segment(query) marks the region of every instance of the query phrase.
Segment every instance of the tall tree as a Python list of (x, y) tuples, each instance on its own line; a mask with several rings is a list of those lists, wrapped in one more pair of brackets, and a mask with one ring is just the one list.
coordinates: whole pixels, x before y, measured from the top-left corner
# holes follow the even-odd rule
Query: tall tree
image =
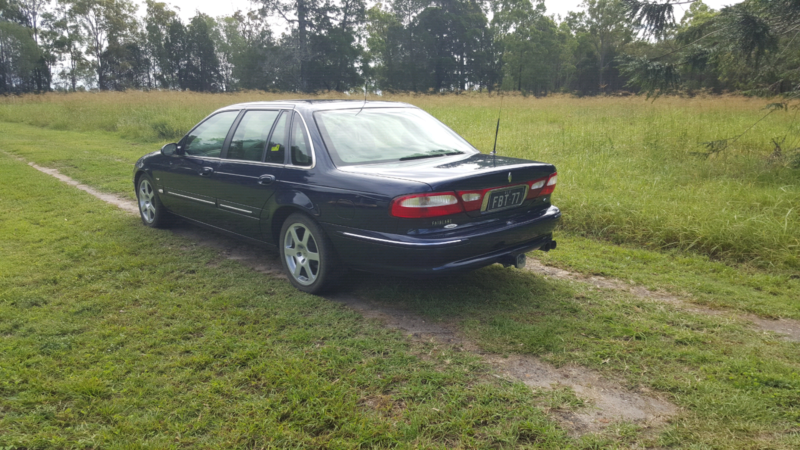
[(332, 7), (330, 3), (319, 0), (260, 0), (263, 6), (262, 10), (265, 15), (278, 15), (292, 26), (292, 36), (295, 58), (299, 65), (298, 81), (299, 89), (304, 92), (309, 92), (309, 74), (308, 65), (312, 57), (309, 47), (309, 34), (318, 26), (320, 21), (324, 20)]
[(54, 9), (43, 14), (43, 25), (42, 33), (43, 39), (49, 42), (49, 49), (53, 56), (54, 65), (60, 63), (61, 70), (57, 73), (59, 78), (66, 81), (67, 90), (77, 91), (79, 81), (86, 79), (91, 71), (91, 65), (84, 55), (85, 38), (72, 10), (69, 6), (59, 2)]
[[(724, 8), (717, 14), (711, 14), (699, 6), (694, 11), (697, 18), (679, 28), (672, 48), (659, 54), (625, 58), (625, 71), (631, 75), (634, 84), (653, 94), (670, 92), (681, 88), (682, 75), (692, 71), (705, 71), (712, 67), (731, 88), (742, 89), (761, 94), (783, 94), (791, 98), (800, 97), (800, 57), (797, 53), (797, 37), (800, 32), (800, 3), (796, 0), (746, 0), (738, 4)], [(631, 23), (640, 27), (644, 34), (659, 40), (671, 39), (669, 31), (675, 29), (674, 8), (679, 2), (675, 0), (648, 1), (624, 0), (628, 10), (628, 17)], [(701, 3), (697, 0), (690, 3)]]
[(594, 94), (615, 91), (624, 88), (627, 79), (620, 77), (617, 57), (625, 52), (627, 46), (634, 38), (634, 27), (626, 21), (626, 9), (620, 0), (583, 0), (584, 11), (569, 13), (565, 21), (574, 34), (577, 42), (574, 56), (576, 69), (574, 89), (582, 94)]
[(40, 50), (40, 56), (32, 68), (32, 76), (33, 88), (37, 91), (44, 91), (49, 90), (50, 86), (51, 76), (50, 66), (52, 62), (49, 53), (41, 45), (39, 33), (42, 14), (49, 3), (49, 0), (6, 0), (3, 5), (0, 5), (0, 17), (13, 23), (16, 23), (28, 29), (36, 45)]
[(291, 90), (295, 87), (291, 70), (292, 64), (286, 64), (291, 58), (286, 49), (277, 45), (265, 20), (255, 10), (245, 13), (237, 12), (231, 17), (222, 18), (217, 21), (217, 29), (214, 35), (225, 90), (246, 89), (277, 90)]
[(175, 86), (174, 71), (170, 62), (167, 47), (170, 25), (177, 20), (177, 13), (170, 9), (166, 3), (150, 0), (146, 0), (146, 13), (144, 22), (145, 32), (145, 48), (151, 70), (148, 82), (151, 87), (159, 86), (169, 88)]
[(212, 34), (216, 24), (213, 18), (199, 12), (191, 20), (186, 29), (185, 41), (186, 73), (183, 88), (203, 92), (217, 91), (221, 90), (220, 67)]
[(421, 91), (459, 91), (493, 84), (497, 78), (497, 49), (493, 42), (494, 34), (488, 23), (482, 3), (474, 0), (438, 0), (422, 2), (414, 0), (395, 0), (390, 9), (378, 4), (370, 10), (368, 24), (370, 55), (377, 64), (374, 70), (386, 88), (393, 89)]
[(107, 81), (110, 68), (108, 58), (113, 55), (107, 51), (110, 46), (120, 46), (125, 44), (128, 38), (137, 25), (134, 18), (135, 7), (127, 0), (70, 0), (73, 16), (83, 29), (86, 38), (87, 54), (94, 58), (93, 64), (95, 68), (97, 79), (97, 85), (100, 90), (105, 90), (109, 88)]
[(290, 32), (282, 36), (281, 43), (287, 57), (286, 63), (295, 65), (295, 70), (290, 69), (287, 74), (295, 73), (297, 89), (304, 92), (326, 89), (347, 90), (360, 83), (358, 66), (362, 60), (363, 50), (359, 44), (359, 30), (366, 14), (364, 0), (341, 0), (336, 4), (328, 0), (261, 0), (263, 14), (279, 16), (290, 25)]
[(33, 38), (30, 29), (13, 22), (0, 20), (0, 94), (28, 92), (39, 89), (35, 75), (35, 70), (42, 57), (41, 52)]
[(564, 50), (570, 34), (559, 28), (552, 18), (546, 16), (544, 2), (540, 0), (535, 5), (527, 0), (505, 0), (495, 4), (495, 13), (493, 19), (493, 26), (497, 30), (503, 46), (504, 88), (524, 92), (531, 91), (538, 95), (544, 95), (558, 87), (564, 58), (572, 58)]

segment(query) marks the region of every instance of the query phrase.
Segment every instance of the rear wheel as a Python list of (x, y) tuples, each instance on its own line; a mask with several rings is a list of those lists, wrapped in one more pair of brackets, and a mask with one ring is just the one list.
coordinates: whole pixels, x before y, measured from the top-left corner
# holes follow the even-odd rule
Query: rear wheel
[(163, 228), (168, 226), (171, 218), (161, 202), (155, 189), (154, 184), (150, 176), (143, 174), (138, 180), (136, 192), (139, 209), (141, 218), (144, 225), (155, 228)]
[(338, 262), (329, 240), (318, 224), (312, 219), (304, 214), (294, 213), (286, 219), (281, 229), (279, 245), (282, 265), (291, 283), (298, 289), (305, 292), (315, 294), (320, 293), (333, 287), (340, 278), (341, 266)]

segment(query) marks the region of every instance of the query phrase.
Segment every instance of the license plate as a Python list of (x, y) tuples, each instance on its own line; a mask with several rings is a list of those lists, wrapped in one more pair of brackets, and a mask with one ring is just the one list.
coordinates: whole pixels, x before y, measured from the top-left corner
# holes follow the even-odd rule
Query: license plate
[(500, 189), (490, 192), (486, 199), (486, 202), (483, 208), (483, 212), (491, 212), (503, 209), (515, 207), (521, 205), (524, 200), (527, 188), (527, 185), (516, 186), (516, 187)]

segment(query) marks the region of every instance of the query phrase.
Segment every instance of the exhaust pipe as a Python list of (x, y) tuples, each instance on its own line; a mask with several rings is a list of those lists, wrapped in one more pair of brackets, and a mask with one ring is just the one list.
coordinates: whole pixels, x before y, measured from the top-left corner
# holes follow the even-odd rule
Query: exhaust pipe
[(526, 267), (527, 259), (525, 253), (514, 255), (508, 255), (504, 257), (500, 262), (503, 266), (507, 268), (512, 266), (518, 269), (522, 269)]
[(516, 255), (514, 267), (518, 269), (522, 269), (526, 267), (526, 255), (523, 253)]
[[(518, 269), (522, 269), (526, 267), (527, 259), (526, 255), (523, 253), (515, 255), (507, 255), (503, 257), (499, 262), (505, 267), (513, 266)], [(540, 250), (547, 252), (557, 248), (557, 242), (554, 240), (550, 240), (541, 247), (540, 246)]]
[(557, 241), (553, 240), (552, 240), (548, 242), (548, 243), (541, 247), (541, 250), (547, 252), (551, 250), (553, 250), (557, 248)]

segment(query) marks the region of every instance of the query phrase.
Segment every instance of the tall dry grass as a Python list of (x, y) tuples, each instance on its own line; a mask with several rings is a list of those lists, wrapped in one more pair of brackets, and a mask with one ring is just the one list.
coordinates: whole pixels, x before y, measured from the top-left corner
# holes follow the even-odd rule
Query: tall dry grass
[[(380, 100), (404, 101), (424, 108), (486, 152), (492, 148), (496, 118), (502, 102), (502, 122), (498, 148), (499, 154), (552, 162), (559, 168), (559, 185), (554, 200), (564, 211), (564, 227), (574, 233), (654, 248), (696, 252), (729, 261), (796, 269), (800, 267), (800, 170), (791, 168), (787, 161), (800, 143), (800, 128), (794, 111), (775, 113), (716, 155), (705, 158), (703, 142), (738, 136), (765, 114), (765, 100), (736, 97), (661, 98), (653, 103), (641, 97), (572, 98), (564, 95), (544, 98), (472, 94), (455, 96), (385, 95)], [(0, 120), (56, 129), (112, 132), (128, 139), (149, 142), (173, 141), (215, 108), (239, 102), (296, 98), (297, 94), (251, 92), (232, 94), (207, 94), (180, 92), (108, 92), (36, 95), (0, 98)], [(784, 158), (775, 158), (772, 140), (783, 141)], [(327, 94), (312, 98), (341, 98), (343, 94)]]

